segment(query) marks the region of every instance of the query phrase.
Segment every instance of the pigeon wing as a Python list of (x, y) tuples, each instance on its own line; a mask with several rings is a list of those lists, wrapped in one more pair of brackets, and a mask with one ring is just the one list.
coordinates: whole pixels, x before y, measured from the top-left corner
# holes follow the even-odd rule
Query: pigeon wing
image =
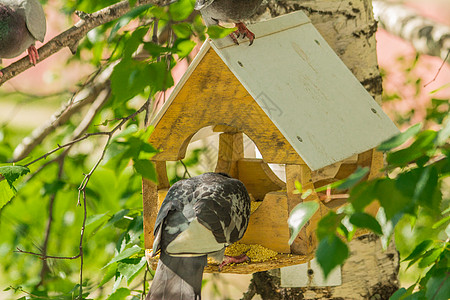
[(46, 32), (46, 20), (44, 11), (39, 1), (37, 0), (24, 0), (23, 5), (25, 12), (25, 18), (27, 27), (32, 36), (37, 40), (43, 43)]

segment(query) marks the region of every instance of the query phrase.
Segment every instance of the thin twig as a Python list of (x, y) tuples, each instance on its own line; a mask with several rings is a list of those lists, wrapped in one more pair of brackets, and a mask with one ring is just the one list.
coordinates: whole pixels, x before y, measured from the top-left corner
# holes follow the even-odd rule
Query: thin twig
[(183, 178), (187, 178), (184, 176), (188, 175), (190, 179), (191, 177), (191, 176), (186, 165), (185, 164), (182, 160), (179, 160), (180, 162), (183, 166), (185, 170), (184, 175), (183, 173)]
[(29, 254), (34, 256), (38, 256), (40, 259), (44, 260), (51, 259), (70, 260), (76, 259), (80, 257), (80, 254), (78, 254), (74, 256), (59, 256), (43, 255), (42, 253), (38, 253), (21, 250), (21, 249), (17, 247), (15, 252), (18, 253)]
[[(129, 0), (124, 0), (122, 1), (111, 5), (91, 14), (79, 14), (79, 16), (83, 18), (73, 26), (52, 39), (38, 49), (39, 56), (40, 58), (38, 62), (39, 63), (64, 48), (67, 47), (74, 53), (80, 40), (91, 30), (101, 25), (117, 19), (130, 11)], [(0, 79), (0, 86), (7, 81), (33, 66), (27, 57), (25, 57), (2, 69), (3, 76)], [(171, 0), (139, 0), (137, 6), (148, 4), (152, 4), (162, 6), (169, 4)]]
[(448, 50), (447, 54), (441, 65), (438, 70), (435, 76), (431, 81), (424, 85), (424, 87), (426, 87), (437, 79), (437, 77), (441, 71), (441, 70), (445, 64), (447, 60), (448, 59), (450, 54), (450, 50)]

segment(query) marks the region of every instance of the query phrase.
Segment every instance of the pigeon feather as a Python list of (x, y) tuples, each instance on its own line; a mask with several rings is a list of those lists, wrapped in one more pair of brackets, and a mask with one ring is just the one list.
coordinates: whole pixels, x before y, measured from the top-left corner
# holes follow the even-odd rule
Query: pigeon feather
[(240, 181), (222, 173), (205, 173), (205, 174), (177, 182), (169, 190), (162, 204), (156, 219), (154, 234), (153, 256), (160, 252), (160, 260), (147, 299), (200, 299), (201, 283), (203, 270), (207, 263), (207, 256), (212, 256), (216, 259), (222, 260), (225, 247), (241, 239), (247, 227), (250, 213), (250, 198), (244, 185)]

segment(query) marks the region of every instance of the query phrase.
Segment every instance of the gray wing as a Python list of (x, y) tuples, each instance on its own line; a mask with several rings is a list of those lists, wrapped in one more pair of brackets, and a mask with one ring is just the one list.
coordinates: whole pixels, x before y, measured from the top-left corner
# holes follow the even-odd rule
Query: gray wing
[[(166, 249), (171, 242), (177, 239), (171, 246), (177, 244), (177, 251), (186, 250), (179, 238), (183, 239), (185, 235), (206, 237), (212, 233), (211, 239), (205, 239), (205, 244), (201, 248), (202, 253), (209, 253), (206, 249), (217, 251), (226, 244), (230, 244), (240, 239), (247, 228), (250, 211), (250, 199), (244, 185), (238, 180), (215, 173), (207, 173), (187, 180), (179, 181), (170, 188), (158, 214), (155, 224), (155, 239), (153, 247), (153, 256), (157, 253), (159, 249)], [(200, 224), (200, 230), (205, 229), (207, 233), (194, 232), (190, 231), (199, 229), (195, 224)]]
[[(200, 10), (207, 7), (208, 6), (213, 2), (215, 1), (213, 0), (196, 0), (195, 6), (195, 10)], [(219, 1), (221, 0), (216, 0)]]
[(25, 12), (25, 18), (27, 27), (30, 32), (35, 39), (43, 43), (46, 32), (46, 20), (44, 11), (39, 1), (37, 0), (23, 0), (23, 4)]
[(204, 192), (200, 200), (196, 203), (197, 217), (200, 223), (212, 231), (217, 242), (222, 243), (231, 244), (241, 239), (246, 230), (250, 213), (250, 199), (247, 191), (244, 185), (238, 180), (231, 178), (226, 178), (213, 184), (208, 184), (203, 187)]
[[(153, 257), (163, 247), (165, 247), (183, 231), (187, 228), (189, 224), (195, 216), (195, 212), (193, 208), (193, 193), (195, 186), (190, 180), (183, 180), (177, 182), (171, 186), (160, 208), (155, 222), (154, 233), (155, 238), (153, 246)], [(169, 229), (169, 234), (164, 234), (164, 241), (162, 241), (162, 231)], [(182, 213), (185, 209), (187, 212), (192, 211), (192, 213)]]

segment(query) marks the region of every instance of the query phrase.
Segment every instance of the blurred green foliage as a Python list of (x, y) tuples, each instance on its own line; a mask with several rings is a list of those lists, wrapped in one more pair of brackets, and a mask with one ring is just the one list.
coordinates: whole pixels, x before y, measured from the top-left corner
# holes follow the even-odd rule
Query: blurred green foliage
[[(36, 147), (25, 160), (11, 164), (14, 149), (26, 134), (2, 124), (0, 129), (0, 230), (1, 282), (8, 282), (5, 291), (12, 298), (79, 299), (81, 273), (83, 299), (140, 299), (147, 289), (146, 283), (154, 274), (146, 266), (143, 247), (142, 177), (155, 180), (155, 169), (148, 159), (158, 151), (146, 142), (153, 129), (145, 125), (146, 114), (145, 106), (174, 84), (171, 72), (178, 62), (188, 58), (194, 46), (205, 39), (207, 33), (213, 37), (226, 36), (231, 30), (213, 26), (207, 32), (198, 14), (193, 11), (194, 0), (181, 0), (167, 7), (135, 6), (121, 18), (92, 30), (80, 44), (78, 53), (72, 59), (103, 69), (110, 65), (114, 67), (110, 80), (111, 94), (109, 100), (96, 115), (87, 131), (92, 135), (63, 155), (64, 148), (47, 157), (46, 153), (64, 143), (77, 126), (81, 116), (75, 115)], [(330, 213), (319, 222), (317, 233), (320, 242), (316, 255), (326, 275), (350, 255), (346, 243), (351, 239), (356, 228), (366, 228), (381, 236), (385, 246), (394, 234), (397, 247), (408, 267), (423, 269), (410, 289), (400, 289), (392, 299), (445, 299), (449, 292), (449, 248), (450, 226), (449, 195), (441, 192), (450, 171), (449, 144), (448, 99), (433, 99), (427, 112), (427, 120), (443, 125), (441, 130), (423, 130), (417, 125), (379, 146), (387, 155), (389, 176), (366, 182), (362, 180), (368, 170), (360, 169), (347, 180), (338, 183), (333, 188), (350, 189), (349, 205), (336, 213)], [(171, 182), (190, 176), (188, 169), (197, 166), (205, 149), (196, 149), (182, 162), (174, 162), (168, 169)], [(119, 1), (66, 0), (64, 10), (69, 15), (78, 10), (91, 13)], [(376, 219), (362, 210), (373, 201), (378, 201), (382, 207)], [(296, 209), (310, 217), (317, 208), (316, 204)], [(293, 232), (298, 232), (308, 218), (289, 223)], [(41, 260), (39, 256), (20, 252), (24, 251), (74, 259), (60, 259), (51, 257)], [(83, 266), (79, 256), (82, 227)], [(399, 95), (386, 95), (385, 100), (396, 100)], [(420, 82), (410, 79), (411, 84), (419, 87)], [(110, 137), (107, 142), (94, 134)], [(101, 133), (110, 132), (110, 136)]]

